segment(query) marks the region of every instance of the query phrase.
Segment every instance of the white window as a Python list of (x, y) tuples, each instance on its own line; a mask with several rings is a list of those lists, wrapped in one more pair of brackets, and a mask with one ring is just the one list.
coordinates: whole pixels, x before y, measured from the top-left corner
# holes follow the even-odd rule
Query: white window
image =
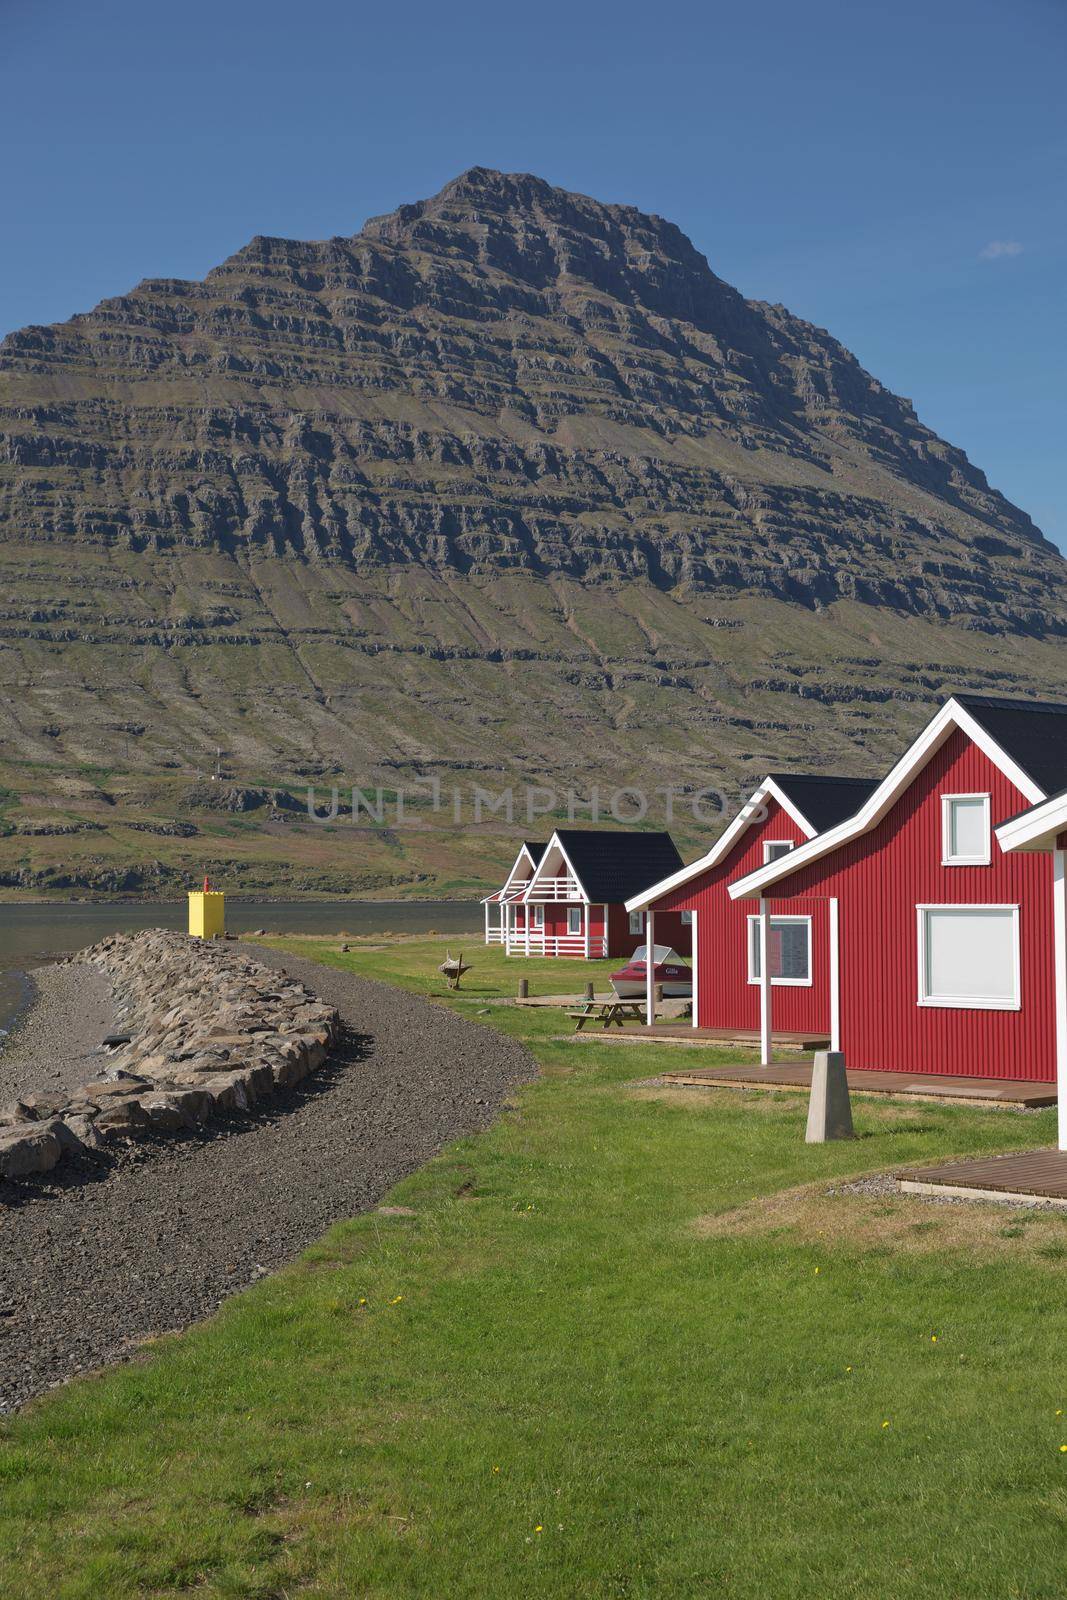
[(543, 904), (535, 904), (533, 907), (533, 926), (539, 928), (543, 928), (545, 921), (545, 908)]
[(583, 932), (582, 917), (582, 906), (572, 906), (568, 908), (568, 933), (574, 935), (579, 935)]
[(942, 865), (990, 865), (991, 858), (990, 794), (946, 794), (942, 797)]
[(918, 1004), (928, 1006), (973, 1009), (1020, 1009), (1020, 958), (1018, 905), (917, 906), (918, 924)]
[(768, 864), (793, 850), (794, 846), (793, 841), (781, 840), (766, 840), (763, 844), (763, 865)]
[(638, 911), (629, 913), (629, 931), (631, 935), (641, 935), (645, 930), (645, 913)]
[[(768, 940), (772, 986), (795, 986), (811, 984), (811, 918), (807, 916), (772, 916), (769, 920)], [(759, 939), (759, 916), (749, 916), (748, 921), (748, 983), (759, 983), (761, 975)]]
[(693, 921), (693, 912), (690, 910), (683, 910), (681, 913), (681, 924), (684, 926), (691, 926)]

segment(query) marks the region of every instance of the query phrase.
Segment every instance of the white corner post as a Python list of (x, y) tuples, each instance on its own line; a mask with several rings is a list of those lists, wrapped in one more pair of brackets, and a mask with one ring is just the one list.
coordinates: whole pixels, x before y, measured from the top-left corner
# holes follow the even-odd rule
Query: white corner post
[(485, 944), (488, 946), (490, 942), (490, 903), (486, 902), (484, 909)]
[(830, 1027), (830, 1051), (841, 1052), (840, 1002), (840, 953), (839, 930), (839, 900), (835, 897), (830, 897), (828, 904), (829, 993)]
[(583, 905), (584, 933), (584, 955), (586, 960), (590, 959), (591, 951), (591, 920), (592, 906), (590, 902)]
[(761, 897), (758, 902), (758, 920), (757, 924), (760, 974), (760, 1040), (761, 1066), (771, 1065), (772, 1001), (772, 987), (770, 965), (770, 920), (767, 900)]
[(1067, 1150), (1067, 850), (1058, 847), (1053, 853), (1053, 926), (1054, 986), (1058, 1128), (1058, 1148), (1062, 1151)]
[(514, 906), (510, 902), (505, 902), (502, 907), (502, 918), (503, 934), (506, 956), (511, 957), (511, 940), (514, 910)]
[(531, 903), (525, 900), (523, 904), (524, 928), (525, 954), (528, 958), (530, 954), (530, 926), (532, 911)]
[(646, 1024), (651, 1027), (655, 1021), (654, 968), (654, 913), (650, 908), (646, 915), (646, 950), (645, 954), (646, 972)]
[(609, 954), (609, 905), (605, 903), (601, 908), (602, 912), (602, 947), (600, 952), (601, 956), (606, 958)]
[(694, 1028), (699, 1027), (699, 959), (698, 936), (698, 912), (695, 908), (692, 913), (691, 932), (692, 1001), (691, 1006), (691, 1021)]

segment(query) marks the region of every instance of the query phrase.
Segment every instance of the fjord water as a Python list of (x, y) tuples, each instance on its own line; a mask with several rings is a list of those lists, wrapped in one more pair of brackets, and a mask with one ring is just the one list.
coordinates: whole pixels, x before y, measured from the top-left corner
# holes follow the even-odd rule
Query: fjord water
[[(159, 927), (184, 929), (188, 910), (184, 902), (152, 904), (133, 903), (13, 904), (0, 906), (0, 1030), (5, 1029), (27, 995), (25, 970), (50, 958), (75, 952), (112, 933)], [(361, 935), (390, 932), (412, 934), (436, 931), (471, 938), (482, 934), (482, 910), (478, 903), (451, 901), (362, 902), (358, 901), (254, 903), (229, 898), (226, 909), (228, 931), (243, 933), (262, 927), (270, 932)]]

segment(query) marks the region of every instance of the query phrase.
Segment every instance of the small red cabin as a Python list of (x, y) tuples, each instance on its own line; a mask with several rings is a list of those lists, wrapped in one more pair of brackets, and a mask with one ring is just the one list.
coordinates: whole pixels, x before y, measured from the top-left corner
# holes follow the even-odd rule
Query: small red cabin
[[(849, 1070), (883, 1069), (925, 1074), (1054, 1081), (1057, 1074), (1058, 1017), (1067, 1009), (1067, 956), (1057, 950), (1055, 911), (1056, 856), (1011, 846), (1010, 821), (1067, 788), (1067, 705), (960, 695), (949, 700), (852, 817), (730, 884), (729, 893), (764, 925), (817, 903), (830, 928), (827, 964), (815, 976), (833, 1045), (844, 1051)], [(779, 990), (762, 990), (764, 1040), (788, 1009)]]
[[(670, 942), (664, 927), (679, 913), (689, 915), (693, 940), (694, 993), (693, 1024), (702, 1028), (757, 1033), (760, 1027), (760, 948), (753, 906), (730, 898), (728, 885), (769, 862), (786, 855), (854, 812), (877, 785), (873, 780), (776, 774), (767, 777), (707, 854), (628, 902), (628, 910), (652, 912), (654, 943)], [(775, 1027), (784, 1031), (801, 1031), (813, 1036), (829, 1035), (829, 1003), (826, 983), (829, 959), (829, 923), (825, 901), (815, 899), (790, 905), (787, 913), (771, 920), (769, 969), (775, 993)]]
[[(681, 867), (681, 857), (669, 833), (652, 831), (608, 831), (569, 829), (555, 831), (546, 845), (525, 840), (503, 887), (485, 900), (486, 943), (502, 943), (510, 956), (552, 956), (593, 959), (631, 955), (645, 940), (644, 913), (627, 911), (625, 901), (646, 885)], [(657, 938), (685, 956), (691, 951), (689, 916), (678, 910), (657, 923)]]

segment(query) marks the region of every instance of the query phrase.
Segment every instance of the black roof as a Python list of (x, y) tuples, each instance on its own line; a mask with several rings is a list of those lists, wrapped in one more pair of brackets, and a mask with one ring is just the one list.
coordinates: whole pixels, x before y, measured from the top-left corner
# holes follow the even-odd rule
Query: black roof
[(1008, 756), (1049, 796), (1067, 788), (1067, 703), (993, 697), (963, 693), (951, 697), (967, 710)]
[(522, 840), (522, 847), (527, 851), (531, 858), (535, 867), (538, 865), (546, 847), (546, 842), (534, 842), (527, 840)]
[(557, 836), (586, 894), (591, 901), (611, 904), (625, 902), (681, 868), (684, 863), (674, 842), (668, 832), (650, 831), (557, 830)]
[(853, 816), (878, 786), (880, 779), (866, 779), (846, 777), (774, 773), (769, 775), (817, 832), (821, 833)]

